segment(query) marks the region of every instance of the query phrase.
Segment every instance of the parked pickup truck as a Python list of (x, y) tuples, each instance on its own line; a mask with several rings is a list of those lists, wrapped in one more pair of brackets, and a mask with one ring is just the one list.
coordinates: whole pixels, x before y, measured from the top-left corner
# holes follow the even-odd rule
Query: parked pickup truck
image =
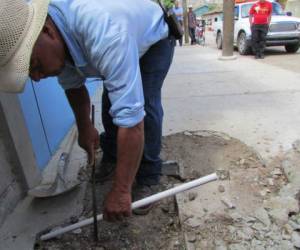
[[(273, 6), (273, 10), (272, 17), (269, 29), (267, 36), (266, 46), (285, 46), (286, 51), (289, 53), (296, 53), (300, 46), (300, 18), (289, 16), (282, 10), (281, 5), (274, 1), (271, 1)], [(252, 52), (251, 45), (251, 32), (249, 20), (249, 11), (251, 7), (255, 2), (246, 2), (248, 3), (235, 4), (235, 17), (234, 40), (234, 45), (238, 50), (241, 55), (245, 55)], [(215, 22), (214, 30), (214, 34), (216, 38), (217, 49), (222, 49), (222, 37), (223, 21)]]

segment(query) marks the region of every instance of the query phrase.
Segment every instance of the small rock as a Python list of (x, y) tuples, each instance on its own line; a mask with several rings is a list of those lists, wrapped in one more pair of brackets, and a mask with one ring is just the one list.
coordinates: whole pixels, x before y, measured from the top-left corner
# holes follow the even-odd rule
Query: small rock
[(291, 241), (284, 240), (280, 242), (279, 249), (286, 250), (293, 249), (293, 245)]
[(238, 229), (237, 234), (238, 239), (243, 240), (241, 241), (253, 239), (251, 238), (242, 231), (240, 229), (239, 231)]
[(261, 190), (260, 193), (261, 196), (264, 197), (265, 197), (267, 193), (266, 190)]
[(300, 248), (300, 236), (298, 232), (293, 232), (292, 237), (292, 241), (294, 246), (298, 248)]
[(174, 220), (171, 218), (170, 217), (168, 224), (168, 226), (170, 226), (174, 225)]
[(270, 209), (269, 214), (277, 224), (282, 226), (286, 224), (288, 221), (290, 212), (291, 213), (298, 213), (299, 211), (298, 202), (295, 198), (291, 197), (274, 197), (265, 203), (265, 209), (266, 207), (269, 211)]
[(242, 215), (237, 212), (233, 211), (235, 212), (231, 212), (230, 214), (230, 218), (235, 222), (239, 222), (243, 220), (243, 219)]
[(254, 235), (254, 231), (249, 227), (245, 226), (242, 230), (245, 236), (244, 240), (245, 238), (245, 240), (249, 240), (253, 239)]
[(269, 212), (270, 217), (272, 218), (277, 225), (283, 225), (287, 223), (288, 221), (288, 214), (286, 210), (284, 208), (283, 210), (279, 209), (274, 209)]
[(257, 222), (255, 223), (250, 227), (256, 230), (257, 231), (261, 231), (266, 230), (266, 227), (261, 223), (259, 222)]
[(168, 213), (170, 210), (168, 205), (163, 205), (161, 208), (161, 209), (164, 213)]
[(219, 179), (220, 180), (229, 180), (230, 178), (230, 172), (227, 170), (222, 169), (218, 169), (216, 172)]
[(257, 219), (253, 217), (249, 216), (248, 216), (244, 218), (247, 223), (253, 223), (257, 221)]
[(233, 226), (229, 225), (228, 227), (227, 225), (227, 229), (228, 229), (230, 234), (233, 235), (236, 231), (237, 229)]
[(82, 233), (82, 229), (80, 228), (77, 229), (71, 232), (74, 234), (81, 234)]
[(274, 168), (276, 169), (271, 172), (273, 176), (278, 176), (282, 175), (282, 173), (281, 169), (277, 168)]
[(270, 238), (271, 239), (276, 242), (280, 242), (282, 240), (282, 236), (279, 234), (275, 232), (270, 232), (265, 235), (265, 236)]
[(294, 231), (296, 231), (300, 230), (300, 225), (297, 223), (291, 220), (288, 222), (288, 223)]
[(220, 200), (230, 209), (234, 209), (236, 207), (228, 198), (224, 197)]
[(296, 140), (292, 145), (294, 150), (300, 152), (300, 140)]
[(243, 157), (241, 160), (240, 158), (239, 165), (244, 165), (245, 163), (245, 159)]
[(95, 250), (105, 250), (105, 248), (103, 247), (96, 247)]
[(271, 223), (270, 218), (269, 220), (269, 216), (267, 212), (264, 208), (260, 208), (256, 209), (256, 210), (254, 214), (254, 216), (266, 226), (269, 227)]
[(225, 192), (225, 187), (223, 185), (219, 185), (218, 187), (218, 191), (221, 193)]
[(268, 178), (268, 183), (270, 186), (274, 186), (274, 182), (272, 178)]
[(74, 216), (73, 215), (70, 219), (70, 223), (73, 224), (77, 223), (79, 221), (78, 217)]
[(259, 246), (262, 246), (262, 242), (258, 240), (255, 239), (255, 238), (251, 241), (251, 245), (253, 249), (258, 249)]
[(188, 131), (184, 131), (183, 134), (187, 136), (192, 136), (193, 134), (192, 133)]
[[(222, 240), (215, 239), (214, 242), (215, 248), (213, 249), (218, 250), (216, 249), (221, 250), (227, 250), (227, 248), (226, 243)], [(204, 248), (207, 249), (209, 248)]]
[(286, 224), (282, 229), (282, 239), (285, 240), (290, 240), (291, 238), (291, 236), (293, 232), (293, 228), (288, 224)]
[(177, 239), (174, 243), (174, 246), (180, 246), (180, 243)]
[(189, 217), (191, 218), (187, 219), (184, 223), (190, 227), (192, 228), (196, 228), (198, 227), (202, 224), (201, 220), (194, 218)]
[(196, 199), (198, 195), (198, 194), (194, 192), (190, 192), (188, 195), (189, 202), (190, 201), (192, 201)]
[(188, 232), (187, 238), (188, 242), (194, 243), (195, 241), (196, 243), (196, 234), (191, 232), (189, 234)]

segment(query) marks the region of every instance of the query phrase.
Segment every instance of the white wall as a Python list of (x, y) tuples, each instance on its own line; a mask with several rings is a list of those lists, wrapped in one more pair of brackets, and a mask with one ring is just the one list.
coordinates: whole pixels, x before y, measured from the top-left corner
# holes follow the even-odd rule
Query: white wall
[(16, 152), (14, 148), (3, 112), (2, 108), (0, 103), (0, 167), (0, 225), (2, 224), (6, 216), (13, 210), (17, 203), (24, 195), (25, 185), (23, 188), (23, 178), (18, 167), (19, 165), (16, 155)]

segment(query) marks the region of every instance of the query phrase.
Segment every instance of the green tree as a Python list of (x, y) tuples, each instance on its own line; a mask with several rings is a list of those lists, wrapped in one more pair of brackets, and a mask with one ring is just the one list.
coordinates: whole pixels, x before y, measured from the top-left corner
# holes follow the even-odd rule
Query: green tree
[(163, 3), (166, 8), (172, 8), (174, 4), (174, 0), (163, 0)]

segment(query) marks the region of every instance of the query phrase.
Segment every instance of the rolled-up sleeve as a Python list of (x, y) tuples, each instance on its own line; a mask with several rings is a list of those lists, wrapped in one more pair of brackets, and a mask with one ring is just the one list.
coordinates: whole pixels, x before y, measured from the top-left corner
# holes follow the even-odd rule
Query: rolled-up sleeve
[(133, 38), (123, 33), (122, 35), (115, 38), (105, 52), (101, 65), (101, 68), (105, 77), (104, 85), (107, 90), (112, 105), (110, 110), (110, 114), (113, 118), (114, 124), (121, 127), (131, 127), (143, 120), (145, 114), (144, 109), (144, 100), (141, 76), (139, 64), (139, 58), (137, 46)]
[(84, 45), (89, 59), (91, 63), (99, 72), (105, 78), (104, 82), (104, 86), (107, 90), (111, 104), (111, 108), (109, 112), (113, 119), (113, 123), (117, 126), (122, 127), (132, 127), (142, 121), (145, 115), (144, 106), (144, 100), (142, 82), (139, 64), (139, 56), (137, 42), (127, 31), (121, 31), (117, 24), (112, 23), (109, 17), (102, 22), (100, 27), (98, 22), (91, 18), (85, 18), (80, 27), (86, 27), (80, 30), (80, 36), (83, 36)]

